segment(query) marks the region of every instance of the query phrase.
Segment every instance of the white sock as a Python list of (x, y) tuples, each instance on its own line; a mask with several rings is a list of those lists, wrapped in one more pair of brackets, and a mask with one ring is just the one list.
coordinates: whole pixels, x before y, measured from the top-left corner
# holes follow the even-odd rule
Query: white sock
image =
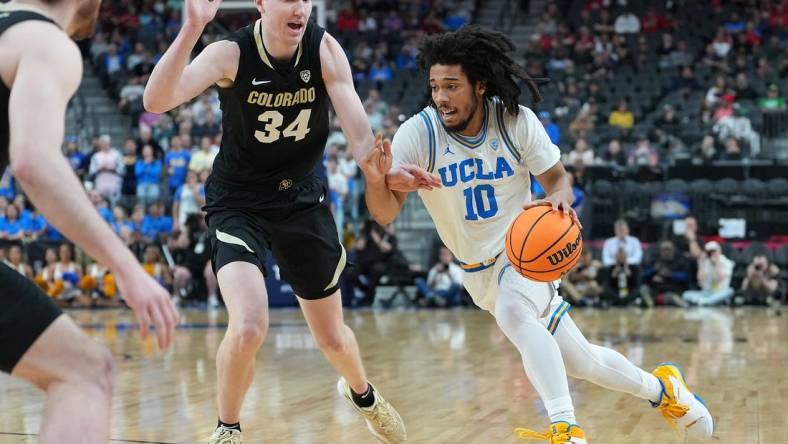
[(661, 399), (662, 388), (658, 379), (653, 375), (640, 369), (615, 350), (603, 347), (589, 343), (568, 314), (562, 318), (554, 336), (559, 345), (566, 365), (567, 373), (571, 376), (589, 381), (606, 388), (627, 393), (640, 398), (656, 403)]
[(515, 273), (505, 273), (499, 287), (499, 293), (496, 303), (495, 314), (498, 325), (511, 342), (516, 346), (521, 355), (526, 374), (543, 402), (552, 423), (563, 420), (574, 424), (574, 409), (568, 387), (566, 372), (558, 345), (553, 337), (542, 324), (538, 322), (538, 307), (546, 308), (552, 295), (546, 284), (527, 281)]

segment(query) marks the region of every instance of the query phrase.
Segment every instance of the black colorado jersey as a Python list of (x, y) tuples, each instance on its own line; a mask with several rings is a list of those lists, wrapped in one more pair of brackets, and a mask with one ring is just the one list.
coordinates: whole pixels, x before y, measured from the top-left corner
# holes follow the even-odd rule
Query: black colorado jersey
[[(10, 94), (10, 89), (0, 78), (0, 177), (9, 163), (9, 138), (10, 138), (8, 109)], [(0, 5), (0, 36), (12, 26), (21, 22), (31, 20), (46, 21), (54, 24), (52, 20), (38, 13), (24, 10), (9, 10)]]
[(322, 158), (329, 131), (329, 99), (322, 76), (319, 49), (325, 30), (310, 20), (301, 41), (288, 69), (281, 69), (280, 64), (267, 53), (262, 40), (262, 23), (260, 19), (254, 24), (241, 29), (226, 38), (240, 46), (239, 64), (233, 87), (218, 89), (223, 115), (223, 132), (221, 149), (214, 163), (213, 177), (231, 188), (256, 189), (269, 184), (281, 190), (287, 189), (310, 175)]

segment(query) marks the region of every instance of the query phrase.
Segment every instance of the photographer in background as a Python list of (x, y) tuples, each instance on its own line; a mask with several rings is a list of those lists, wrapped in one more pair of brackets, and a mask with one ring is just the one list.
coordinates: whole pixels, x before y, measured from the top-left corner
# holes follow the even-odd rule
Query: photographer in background
[(459, 302), (459, 295), (462, 288), (463, 272), (461, 268), (454, 262), (454, 257), (450, 250), (444, 246), (441, 246), (439, 256), (439, 261), (429, 270), (426, 281), (422, 277), (415, 280), (420, 298), (418, 301), (422, 307), (445, 307), (455, 305)]
[(780, 269), (774, 264), (770, 264), (768, 258), (764, 255), (756, 255), (747, 268), (746, 275), (742, 283), (741, 289), (747, 302), (748, 303), (763, 304), (770, 305), (779, 304), (779, 297), (778, 293), (780, 288), (779, 275)]
[(735, 293), (730, 284), (735, 263), (722, 254), (720, 244), (714, 241), (705, 244), (704, 250), (705, 254), (701, 255), (698, 261), (697, 281), (701, 288), (700, 290), (693, 290), (684, 292), (682, 297), (685, 301), (699, 306), (706, 305), (716, 305), (726, 301)]

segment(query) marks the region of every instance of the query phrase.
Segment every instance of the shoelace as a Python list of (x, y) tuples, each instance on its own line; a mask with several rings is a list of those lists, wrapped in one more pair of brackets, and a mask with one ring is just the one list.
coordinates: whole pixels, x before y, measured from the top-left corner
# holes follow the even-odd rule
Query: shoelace
[(565, 443), (569, 443), (571, 438), (571, 437), (568, 431), (557, 435), (552, 435), (551, 429), (542, 433), (524, 428), (516, 428), (514, 431), (519, 438), (525, 440), (542, 440), (552, 444)]
[(212, 439), (216, 439), (218, 440), (213, 442), (216, 444), (233, 444), (235, 436), (233, 432), (227, 429), (220, 429), (222, 430), (217, 430), (219, 433), (214, 432)]
[(382, 403), (379, 403), (373, 411), (372, 414), (372, 420), (379, 424), (381, 428), (384, 432), (388, 433), (392, 432), (393, 423), (395, 422), (394, 416), (390, 410), (389, 406)]
[(661, 404), (658, 408), (663, 417), (666, 421), (670, 423), (674, 430), (677, 429), (676, 420), (683, 417), (688, 411), (690, 407), (668, 400)]

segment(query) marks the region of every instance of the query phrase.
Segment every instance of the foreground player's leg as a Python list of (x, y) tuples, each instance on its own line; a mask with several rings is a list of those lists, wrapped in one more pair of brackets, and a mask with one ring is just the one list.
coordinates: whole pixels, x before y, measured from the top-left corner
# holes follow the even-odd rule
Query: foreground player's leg
[[(223, 266), (218, 273), (218, 280), (228, 311), (229, 323), (227, 331), (219, 347), (217, 354), (218, 405), (220, 423), (214, 435), (214, 442), (229, 443), (240, 442), (240, 413), (244, 399), (254, 376), (256, 354), (263, 342), (268, 328), (268, 317), (267, 294), (263, 275), (257, 266), (247, 262), (237, 261)], [(238, 437), (238, 441), (227, 441), (225, 436)]]
[(331, 364), (342, 376), (338, 383), (337, 389), (363, 416), (369, 429), (381, 442), (394, 444), (404, 442), (406, 438), (405, 426), (399, 414), (367, 380), (358, 345), (354, 333), (344, 322), (340, 292), (336, 291), (332, 295), (322, 299), (310, 300), (299, 298), (299, 302), (307, 322), (318, 346)]
[(661, 412), (664, 418), (675, 428), (686, 428), (691, 435), (702, 437), (710, 437), (713, 430), (712, 418), (706, 406), (688, 389), (679, 369), (669, 364), (661, 365), (651, 374), (640, 369), (615, 350), (589, 343), (568, 314), (562, 318), (555, 332), (555, 338), (559, 345), (566, 365), (567, 372), (570, 376), (588, 381), (609, 389), (624, 392), (648, 401)]
[(108, 350), (91, 339), (68, 316), (60, 315), (31, 346), (13, 370), (12, 375), (27, 380), (46, 392), (47, 396), (41, 425), (39, 442), (43, 444), (66, 443), (105, 444), (109, 438), (111, 403), (114, 375), (112, 358)]
[(543, 402), (553, 425), (548, 433), (536, 433), (522, 429), (517, 430), (518, 435), (525, 439), (550, 439), (552, 443), (571, 443), (586, 444), (585, 436), (581, 429), (575, 425), (574, 409), (568, 387), (566, 372), (559, 347), (554, 338), (539, 321), (540, 314), (546, 310), (552, 297), (552, 291), (548, 284), (526, 280), (512, 271), (503, 273), (499, 287), (499, 292), (495, 308), (495, 316), (498, 324), (504, 333), (520, 352), (526, 374)]

